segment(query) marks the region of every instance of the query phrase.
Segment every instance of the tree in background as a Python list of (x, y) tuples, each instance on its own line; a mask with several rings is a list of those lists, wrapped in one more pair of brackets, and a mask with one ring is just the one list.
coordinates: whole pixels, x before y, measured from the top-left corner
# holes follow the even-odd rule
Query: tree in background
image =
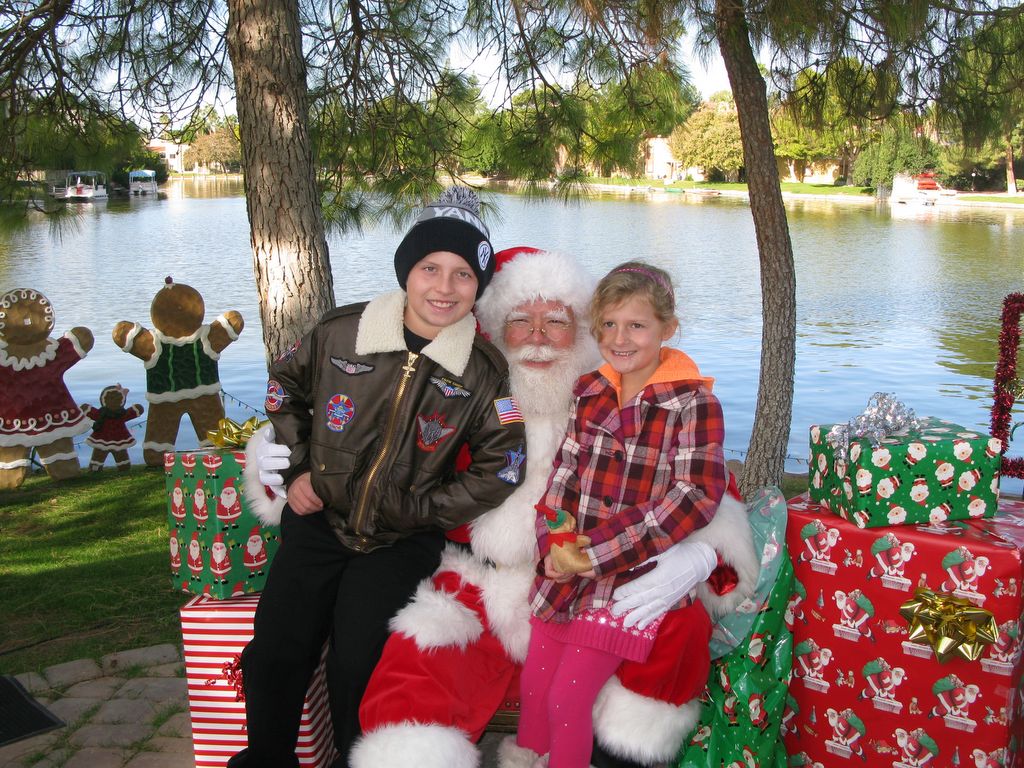
[(669, 135), (669, 145), (674, 157), (685, 167), (701, 167), (706, 180), (714, 180), (719, 177), (729, 181), (737, 181), (740, 169), (743, 165), (743, 150), (739, 124), (731, 96), (727, 93), (714, 95), (698, 109), (681, 125)]
[(864, 186), (891, 186), (894, 176), (902, 173), (915, 175), (938, 166), (939, 156), (936, 145), (927, 137), (921, 128), (913, 124), (914, 118), (906, 119), (894, 119), (888, 122), (871, 142), (863, 148), (853, 166), (852, 177), (854, 184)]
[(200, 166), (223, 172), (238, 172), (241, 164), (241, 147), (236, 128), (229, 124), (224, 124), (214, 128), (211, 132), (199, 134), (192, 139), (184, 155), (185, 168)]
[(1024, 127), (1024, 18), (1017, 16), (987, 25), (973, 35), (961, 39), (952, 48), (943, 70), (937, 107), (945, 123), (958, 129), (965, 146), (974, 149), (982, 148), (987, 142), (1001, 146), (1005, 167), (1007, 193), (1013, 195), (1018, 194), (1014, 167), (1015, 147), (1021, 147), (1021, 134)]

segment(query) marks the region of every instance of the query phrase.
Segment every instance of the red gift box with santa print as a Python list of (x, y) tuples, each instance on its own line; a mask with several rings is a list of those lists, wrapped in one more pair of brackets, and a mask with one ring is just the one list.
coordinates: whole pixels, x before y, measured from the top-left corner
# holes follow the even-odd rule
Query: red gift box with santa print
[[(260, 595), (246, 595), (224, 600), (214, 600), (205, 596), (195, 596), (180, 611), (196, 768), (223, 768), (231, 756), (247, 746), (246, 723), (239, 662), (240, 654), (253, 635), (253, 620)], [(303, 707), (296, 751), (300, 766), (328, 767), (337, 754), (334, 745), (323, 662), (313, 676)]]
[[(861, 528), (826, 511), (804, 495), (789, 502), (788, 546), (799, 584), (786, 612), (793, 634), (793, 677), (784, 727), (790, 765), (915, 767), (972, 766), (1024, 768), (1024, 714), (1021, 710), (1020, 620), (1024, 603), (1021, 554), (1024, 549), (1024, 503), (1002, 498), (995, 518), (883, 529)], [(910, 625), (899, 609), (914, 598), (918, 586), (963, 601), (954, 611), (975, 607), (991, 612), (999, 631), (996, 642), (984, 645), (980, 658), (972, 662), (955, 653), (942, 662), (926, 639), (910, 639)]]
[(174, 588), (219, 599), (257, 592), (263, 588), (270, 563), (279, 543), (278, 528), (263, 525), (250, 511), (242, 490), (242, 476), (246, 459), (244, 449), (201, 450), (166, 453), (164, 462), (169, 530), (168, 546), (171, 581)]

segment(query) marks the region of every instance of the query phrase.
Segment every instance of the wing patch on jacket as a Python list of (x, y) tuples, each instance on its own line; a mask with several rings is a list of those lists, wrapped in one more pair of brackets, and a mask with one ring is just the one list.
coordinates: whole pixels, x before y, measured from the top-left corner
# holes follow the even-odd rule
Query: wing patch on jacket
[(362, 363), (353, 362), (340, 358), (331, 356), (329, 361), (336, 367), (343, 372), (350, 375), (357, 375), (369, 372), (374, 370), (374, 366)]
[(433, 376), (428, 380), (441, 391), (444, 398), (467, 398), (471, 396), (472, 392), (451, 380), (446, 378)]

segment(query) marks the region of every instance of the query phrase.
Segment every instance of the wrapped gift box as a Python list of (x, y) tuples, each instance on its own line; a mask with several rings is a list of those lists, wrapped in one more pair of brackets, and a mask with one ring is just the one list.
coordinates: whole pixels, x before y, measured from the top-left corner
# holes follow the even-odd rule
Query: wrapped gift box
[(269, 566), (279, 542), (278, 529), (261, 525), (250, 511), (242, 490), (242, 474), (245, 464), (244, 449), (225, 450), (209, 449), (165, 454), (165, 476), (167, 500), (171, 581), (173, 586), (194, 594), (203, 594), (220, 599), (257, 592), (263, 588)]
[(997, 508), (1001, 442), (985, 434), (951, 423), (932, 418), (921, 420), (921, 429), (907, 433), (899, 433), (883, 438), (875, 448), (867, 437), (851, 441), (845, 459), (827, 439), (832, 425), (813, 425), (810, 429), (810, 453), (809, 484), (811, 500), (862, 528), (991, 517)]
[[(897, 768), (913, 766), (1024, 766), (1024, 714), (1020, 710), (1021, 671), (1019, 638), (1024, 537), (1024, 503), (1003, 500), (994, 519), (886, 529), (862, 529), (827, 512), (804, 495), (791, 501), (787, 542), (801, 589), (795, 592), (788, 608), (793, 628), (793, 677), (789, 707), (784, 719), (790, 765), (891, 765)], [(998, 641), (986, 647), (975, 662), (957, 656), (941, 662), (928, 642), (910, 640), (908, 622), (899, 611), (919, 587), (949, 594), (991, 612), (998, 627)]]
[[(259, 595), (247, 595), (219, 601), (205, 596), (195, 596), (180, 611), (196, 768), (224, 768), (229, 758), (247, 745), (245, 713), (238, 662), (241, 652), (253, 635), (253, 621)], [(313, 677), (303, 708), (296, 752), (301, 766), (327, 767), (336, 756), (322, 662)]]

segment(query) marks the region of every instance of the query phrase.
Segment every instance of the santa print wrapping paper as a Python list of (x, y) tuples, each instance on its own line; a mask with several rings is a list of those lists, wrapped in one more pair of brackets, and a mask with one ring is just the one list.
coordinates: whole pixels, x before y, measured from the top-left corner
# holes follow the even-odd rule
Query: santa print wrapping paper
[(263, 526), (250, 511), (242, 490), (242, 474), (246, 459), (243, 448), (226, 450), (210, 449), (166, 454), (164, 463), (168, 512), (170, 571), (172, 585), (184, 591), (220, 599), (258, 592), (263, 588), (270, 563), (279, 543), (278, 528)]
[[(784, 718), (790, 765), (828, 767), (848, 765), (1010, 768), (1024, 766), (1024, 715), (1021, 711), (1020, 626), (1024, 504), (1003, 499), (994, 519), (886, 529), (861, 529), (822, 510), (804, 495), (790, 501), (787, 542), (800, 588), (790, 602), (794, 646), (790, 709)], [(997, 642), (985, 647), (979, 660), (970, 662), (957, 655), (941, 664), (929, 644), (909, 641), (909, 626), (899, 610), (919, 586), (961, 598), (992, 613), (1000, 630)]]
[[(180, 611), (196, 768), (223, 768), (231, 756), (247, 746), (245, 706), (240, 697), (240, 679), (236, 679), (240, 654), (253, 635), (253, 619), (260, 595), (247, 595), (225, 600), (214, 600), (202, 595), (192, 598)], [(300, 766), (329, 767), (335, 754), (323, 662), (313, 677), (303, 708), (296, 751)]]
[(986, 434), (933, 418), (921, 420), (922, 428), (907, 434), (895, 434), (885, 438), (875, 447), (868, 438), (852, 440), (845, 459), (827, 439), (832, 425), (814, 425), (810, 427), (810, 455), (809, 478), (810, 498), (835, 514), (864, 527), (940, 522), (950, 520), (991, 517), (997, 506), (1002, 443)]

